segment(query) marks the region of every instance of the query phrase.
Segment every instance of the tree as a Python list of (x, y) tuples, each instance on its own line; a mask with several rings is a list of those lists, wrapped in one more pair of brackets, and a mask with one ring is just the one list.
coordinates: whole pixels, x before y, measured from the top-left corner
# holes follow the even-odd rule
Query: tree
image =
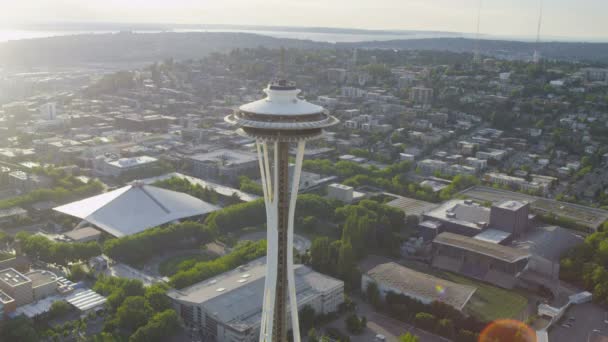
[(152, 308), (145, 298), (140, 296), (133, 296), (131, 297), (127, 297), (124, 301), (118, 308), (116, 314), (117, 323), (119, 327), (128, 331), (134, 331), (145, 324), (150, 318), (153, 312)]
[(318, 342), (319, 338), (318, 338), (316, 330), (314, 328), (310, 328), (307, 335), (307, 341), (310, 342)]
[(60, 301), (53, 302), (49, 311), (48, 314), (50, 317), (55, 318), (59, 317), (67, 313), (71, 310), (71, 305), (66, 302), (62, 300), (58, 300)]
[(0, 331), (0, 341), (8, 341), (31, 342), (37, 342), (41, 339), (38, 334), (34, 328), (33, 324), (31, 320), (24, 316), (18, 316), (17, 318), (10, 320), (5, 321), (4, 325)]
[(303, 331), (308, 331), (313, 327), (315, 319), (315, 310), (309, 305), (305, 305), (300, 311), (298, 316), (300, 321), (300, 329)]
[(344, 281), (349, 281), (351, 276), (352, 276), (353, 270), (355, 266), (355, 262), (353, 250), (352, 245), (348, 242), (343, 242), (340, 247), (338, 262), (338, 270), (341, 274)]
[(87, 273), (81, 264), (74, 264), (70, 266), (69, 277), (71, 281), (77, 282), (85, 278), (87, 274)]
[(440, 335), (449, 338), (453, 338), (454, 334), (454, 325), (452, 321), (452, 320), (445, 318), (439, 320), (435, 328), (435, 332)]
[(366, 291), (366, 295), (368, 300), (373, 306), (377, 308), (379, 307), (381, 303), (381, 299), (379, 290), (377, 284), (374, 282), (369, 282), (367, 285)]
[(436, 325), (436, 320), (435, 316), (429, 313), (424, 312), (420, 312), (415, 315), (415, 325), (420, 328), (427, 331), (433, 331)]
[(163, 283), (159, 283), (150, 286), (145, 289), (145, 298), (153, 309), (157, 312), (164, 311), (171, 308), (171, 302), (169, 298), (166, 294), (168, 286)]
[(358, 335), (362, 333), (366, 327), (367, 321), (365, 317), (360, 318), (355, 314), (351, 314), (345, 319), (347, 329), (350, 333)]
[(330, 273), (331, 266), (329, 251), (330, 242), (328, 237), (318, 237), (313, 240), (310, 251), (312, 268), (319, 272), (324, 273)]
[(174, 310), (166, 310), (156, 314), (144, 325), (137, 329), (133, 335), (129, 338), (129, 342), (160, 342), (165, 341), (178, 330), (179, 326), (178, 316)]
[(419, 342), (419, 338), (416, 336), (408, 332), (408, 333), (399, 336), (399, 342)]
[(455, 338), (455, 342), (474, 342), (478, 341), (478, 334), (475, 333), (469, 330), (462, 329), (460, 330), (459, 330)]

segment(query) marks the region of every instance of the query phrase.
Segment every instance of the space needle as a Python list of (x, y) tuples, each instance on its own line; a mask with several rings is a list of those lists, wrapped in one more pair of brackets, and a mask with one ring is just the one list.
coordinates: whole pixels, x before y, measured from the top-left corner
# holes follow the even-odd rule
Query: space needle
[[(306, 141), (318, 138), (322, 135), (323, 130), (340, 122), (323, 108), (298, 97), (300, 90), (296, 88), (294, 83), (280, 79), (269, 84), (264, 90), (266, 98), (243, 105), (224, 120), (236, 126), (239, 133), (255, 139), (258, 157), (267, 218), (267, 263), (260, 334), (260, 342), (287, 342), (288, 322), (288, 309), (294, 341), (300, 342), (298, 315), (293, 260), (294, 216)], [(291, 147), (295, 147), (296, 154), (292, 177), (290, 177), (289, 152)]]

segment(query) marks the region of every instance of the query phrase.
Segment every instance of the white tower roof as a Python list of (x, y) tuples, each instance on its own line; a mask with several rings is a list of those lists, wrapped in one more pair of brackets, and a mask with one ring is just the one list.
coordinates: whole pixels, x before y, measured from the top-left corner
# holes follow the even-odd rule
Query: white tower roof
[(239, 109), (244, 112), (267, 115), (307, 115), (321, 113), (324, 111), (323, 107), (310, 103), (296, 96), (300, 93), (300, 89), (274, 89), (270, 86), (263, 90), (267, 95), (267, 97), (241, 106)]

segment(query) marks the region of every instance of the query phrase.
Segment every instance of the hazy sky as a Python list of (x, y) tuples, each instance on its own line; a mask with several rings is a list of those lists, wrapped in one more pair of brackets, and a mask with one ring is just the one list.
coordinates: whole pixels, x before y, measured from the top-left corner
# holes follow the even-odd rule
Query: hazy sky
[[(110, 22), (224, 24), (276, 25), (338, 27), (380, 29), (401, 29), (475, 32), (478, 0), (0, 0), (0, 24), (9, 25), (29, 23), (72, 21), (83, 22), (95, 21)], [(545, 4), (542, 33), (547, 36), (602, 38), (608, 37), (608, 0), (544, 0)], [(481, 33), (515, 36), (535, 36), (539, 4), (539, 0), (483, 0), (481, 23)]]

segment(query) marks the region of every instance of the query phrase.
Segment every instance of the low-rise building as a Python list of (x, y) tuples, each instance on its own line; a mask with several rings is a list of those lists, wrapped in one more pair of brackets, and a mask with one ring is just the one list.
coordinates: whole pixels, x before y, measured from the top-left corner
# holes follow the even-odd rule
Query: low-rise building
[(34, 299), (34, 293), (32, 289), (32, 281), (26, 276), (12, 268), (1, 270), (0, 273), (0, 289), (6, 294), (15, 300), (15, 305), (19, 306), (31, 303)]
[(235, 182), (239, 176), (247, 176), (256, 179), (259, 177), (259, 167), (257, 157), (255, 154), (249, 152), (220, 149), (213, 152), (197, 154), (189, 158), (192, 163), (192, 169), (194, 176), (204, 179), (221, 180), (231, 182)]
[(329, 185), (327, 189), (328, 191), (328, 197), (334, 199), (340, 200), (340, 201), (348, 203), (352, 202), (353, 198), (354, 188), (350, 186), (343, 185), (343, 184), (334, 183)]
[[(227, 342), (249, 342), (258, 341), (262, 310), (263, 293), (266, 270), (265, 258), (261, 258), (235, 269), (181, 290), (169, 290), (168, 295), (172, 300), (177, 312), (186, 325), (199, 328), (205, 341)], [(337, 311), (340, 305), (344, 300), (344, 282), (314, 271), (309, 267), (302, 265), (296, 265), (294, 270), (295, 276), (295, 284), (298, 307), (311, 306), (317, 314), (325, 314)]]
[(489, 172), (484, 175), (484, 181), (490, 183), (508, 186), (514, 188), (518, 190), (532, 192), (540, 194), (545, 194), (549, 189), (551, 183), (540, 183), (533, 181), (527, 181), (526, 179), (519, 177), (510, 176), (506, 174), (502, 173)]
[(82, 227), (84, 228), (79, 228), (69, 232), (65, 233), (64, 236), (71, 242), (76, 242), (81, 243), (93, 241), (97, 241), (101, 235), (100, 231), (92, 227)]
[(424, 273), (413, 270), (393, 262), (388, 262), (374, 267), (362, 275), (361, 286), (362, 292), (365, 293), (370, 283), (376, 283), (381, 297), (385, 298), (388, 293), (401, 294), (420, 301), (426, 304), (430, 304), (436, 301), (447, 304), (458, 310), (462, 311), (477, 289), (472, 286), (458, 284)]
[(94, 170), (97, 175), (108, 177), (119, 177), (128, 172), (134, 172), (155, 166), (158, 162), (158, 159), (150, 156), (137, 156), (139, 157), (125, 158), (107, 158), (103, 157), (95, 159), (94, 164)]

